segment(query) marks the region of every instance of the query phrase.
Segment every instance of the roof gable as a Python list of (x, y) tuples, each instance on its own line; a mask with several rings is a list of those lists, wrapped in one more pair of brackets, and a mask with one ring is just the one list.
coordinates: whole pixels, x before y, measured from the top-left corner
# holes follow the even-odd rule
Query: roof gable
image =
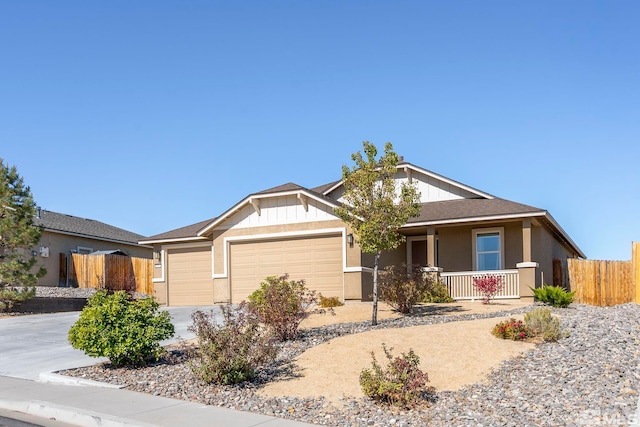
[[(266, 224), (251, 224), (250, 220), (242, 221), (242, 218), (247, 218), (254, 212), (258, 217), (262, 216), (262, 208), (279, 209), (288, 214), (293, 207), (299, 212), (300, 208), (306, 211), (313, 209), (317, 215), (312, 219), (318, 220), (334, 218), (333, 208), (338, 207), (340, 203), (328, 197), (294, 183), (289, 183), (251, 194), (242, 200), (199, 231), (197, 235), (202, 236), (206, 235), (216, 228), (222, 226), (228, 228), (235, 226), (253, 226)], [(235, 222), (228, 222), (234, 215), (239, 219)], [(299, 214), (293, 212), (293, 216), (299, 219)], [(276, 199), (285, 200), (280, 204)], [(307, 220), (305, 219), (292, 221), (295, 222)]]
[[(465, 199), (474, 198), (483, 198), (490, 199), (494, 197), (490, 194), (445, 177), (436, 173), (407, 162), (402, 162), (397, 165), (396, 181), (403, 182), (411, 181), (416, 183), (421, 196), (420, 202), (424, 203), (447, 200)], [(342, 195), (344, 191), (343, 180), (317, 187), (325, 195), (337, 200), (342, 201)]]

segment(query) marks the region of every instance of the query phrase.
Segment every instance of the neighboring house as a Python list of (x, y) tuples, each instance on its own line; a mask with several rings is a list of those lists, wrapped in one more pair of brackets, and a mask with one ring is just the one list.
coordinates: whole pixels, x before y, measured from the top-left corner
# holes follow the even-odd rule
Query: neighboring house
[[(291, 183), (249, 195), (217, 217), (141, 240), (139, 244), (154, 245), (154, 278), (156, 297), (161, 303), (172, 305), (206, 304), (220, 302), (240, 302), (256, 289), (266, 276), (288, 274), (293, 279), (305, 279), (308, 287), (328, 297), (336, 296), (342, 300), (369, 300), (371, 295), (373, 257), (361, 252), (349, 227), (334, 214), (334, 208), (341, 204), (344, 189), (341, 180), (314, 188), (307, 188)], [(473, 289), (473, 277), (489, 271), (502, 275), (506, 287), (500, 296), (507, 298), (533, 297), (529, 287), (541, 286), (542, 282), (565, 284), (567, 257), (586, 257), (547, 211), (496, 197), (409, 163), (401, 162), (397, 169), (396, 180), (416, 182), (421, 195), (422, 210), (420, 216), (412, 219), (399, 231), (407, 237), (407, 242), (393, 252), (383, 253), (381, 265), (414, 263), (439, 272), (455, 298), (478, 298)]]
[(38, 286), (67, 286), (67, 271), (69, 255), (73, 253), (88, 254), (98, 251), (115, 251), (135, 257), (146, 258), (152, 258), (153, 251), (151, 246), (138, 245), (138, 241), (145, 238), (144, 236), (94, 220), (44, 210), (39, 208), (35, 221), (36, 225), (41, 225), (44, 229), (38, 248), (34, 251), (39, 260), (38, 265), (43, 266), (47, 269), (46, 275), (38, 280)]

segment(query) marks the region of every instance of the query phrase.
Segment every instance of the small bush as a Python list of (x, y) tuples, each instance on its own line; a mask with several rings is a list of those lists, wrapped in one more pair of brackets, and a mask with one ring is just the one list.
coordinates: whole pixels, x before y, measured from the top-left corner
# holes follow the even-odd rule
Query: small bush
[(427, 385), (428, 375), (419, 369), (419, 357), (410, 349), (408, 353), (404, 353), (399, 357), (393, 357), (390, 350), (383, 342), (382, 347), (389, 364), (385, 369), (379, 364), (373, 351), (371, 352), (372, 360), (372, 369), (362, 369), (359, 379), (363, 393), (374, 400), (397, 406), (406, 407), (414, 406), (420, 399), (432, 397), (435, 392), (435, 388)]
[(136, 300), (123, 291), (119, 291), (109, 294), (104, 290), (100, 290), (89, 299), (78, 320), (70, 329), (68, 335), (69, 341), (74, 348), (82, 350), (91, 357), (107, 357), (114, 366), (131, 365), (141, 365), (152, 359), (157, 360), (164, 350), (159, 342), (174, 335), (174, 327), (170, 320), (170, 314), (165, 311), (159, 312), (159, 304), (152, 297)]
[(446, 284), (442, 282), (433, 280), (431, 288), (426, 291), (423, 298), (423, 302), (428, 303), (450, 303), (455, 301), (449, 294)]
[(557, 307), (564, 308), (569, 306), (573, 301), (575, 291), (571, 292), (568, 292), (563, 288), (559, 286), (551, 286), (545, 285), (541, 288), (531, 288), (537, 301)]
[(317, 303), (318, 299), (316, 293), (306, 288), (304, 280), (288, 280), (288, 274), (279, 277), (273, 276), (268, 277), (261, 283), (261, 287), (249, 296), (249, 308), (264, 324), (268, 326), (279, 339), (283, 341), (297, 338), (299, 324), (313, 312), (311, 307)]
[(275, 357), (277, 350), (273, 343), (273, 338), (259, 323), (258, 319), (247, 310), (246, 302), (235, 308), (222, 307), (223, 319), (223, 324), (219, 324), (213, 315), (197, 311), (192, 314), (193, 325), (188, 329), (196, 334), (199, 343), (190, 366), (195, 375), (207, 383), (222, 384), (234, 384), (254, 378), (258, 367), (271, 360)]
[(345, 304), (337, 297), (325, 297), (321, 294), (318, 294), (319, 299), (319, 303), (318, 305), (322, 308), (331, 308), (335, 307), (342, 306)]
[(407, 266), (403, 264), (402, 266), (392, 265), (387, 267), (380, 273), (379, 290), (380, 299), (388, 304), (400, 313), (410, 313), (417, 302), (422, 300), (426, 292), (431, 289), (433, 279), (423, 272), (419, 265), (413, 265), (408, 273)]
[(28, 287), (20, 286), (16, 287), (12, 286), (2, 286), (0, 289), (0, 312), (8, 311), (7, 312), (12, 310), (14, 306), (31, 298), (35, 297), (35, 287)]
[(499, 338), (519, 341), (521, 340), (525, 340), (534, 336), (533, 331), (522, 322), (522, 321), (511, 318), (511, 319), (496, 324), (492, 331), (493, 335)]
[(503, 288), (502, 277), (497, 275), (491, 274), (486, 274), (480, 277), (473, 277), (473, 283), (474, 287), (483, 295), (483, 304), (490, 304), (491, 299), (493, 299), (497, 293), (499, 293)]
[(539, 337), (546, 341), (556, 341), (562, 338), (563, 334), (561, 330), (560, 322), (558, 318), (551, 315), (551, 310), (548, 308), (539, 308), (525, 314), (524, 319), (525, 325), (532, 331), (534, 335)]

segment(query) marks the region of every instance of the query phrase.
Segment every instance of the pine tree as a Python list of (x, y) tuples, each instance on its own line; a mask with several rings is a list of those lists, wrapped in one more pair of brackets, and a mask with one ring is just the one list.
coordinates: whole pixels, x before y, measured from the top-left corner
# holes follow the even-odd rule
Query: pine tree
[(29, 187), (25, 185), (15, 166), (8, 166), (0, 157), (0, 310), (10, 309), (16, 302), (24, 300), (36, 294), (32, 286), (37, 283), (37, 279), (46, 273), (45, 268), (36, 268), (37, 258), (32, 255), (32, 250), (38, 245), (43, 229), (35, 224), (36, 206)]
[(379, 260), (382, 252), (396, 249), (406, 238), (397, 231), (410, 219), (420, 214), (419, 193), (415, 185), (408, 183), (397, 184), (395, 177), (399, 159), (390, 142), (385, 144), (384, 154), (376, 161), (377, 149), (374, 144), (364, 140), (363, 149), (365, 157), (359, 152), (352, 154), (351, 158), (355, 163), (354, 167), (342, 166), (342, 179), (345, 190), (343, 194), (344, 204), (335, 210), (336, 214), (352, 228), (362, 252), (374, 255), (373, 282), (373, 302), (372, 325), (377, 325), (378, 289), (378, 276)]

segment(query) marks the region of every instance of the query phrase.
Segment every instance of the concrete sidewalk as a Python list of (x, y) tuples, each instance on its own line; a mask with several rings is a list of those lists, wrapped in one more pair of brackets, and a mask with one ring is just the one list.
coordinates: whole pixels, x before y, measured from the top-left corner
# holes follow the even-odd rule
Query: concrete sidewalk
[(197, 427), (201, 426), (214, 427), (223, 426), (246, 427), (258, 426), (265, 427), (295, 427), (312, 426), (310, 424), (247, 412), (233, 410), (114, 388), (46, 383), (23, 379), (0, 376), (0, 408), (46, 418), (54, 418), (59, 421), (74, 425), (90, 427), (119, 427), (184, 426)]

